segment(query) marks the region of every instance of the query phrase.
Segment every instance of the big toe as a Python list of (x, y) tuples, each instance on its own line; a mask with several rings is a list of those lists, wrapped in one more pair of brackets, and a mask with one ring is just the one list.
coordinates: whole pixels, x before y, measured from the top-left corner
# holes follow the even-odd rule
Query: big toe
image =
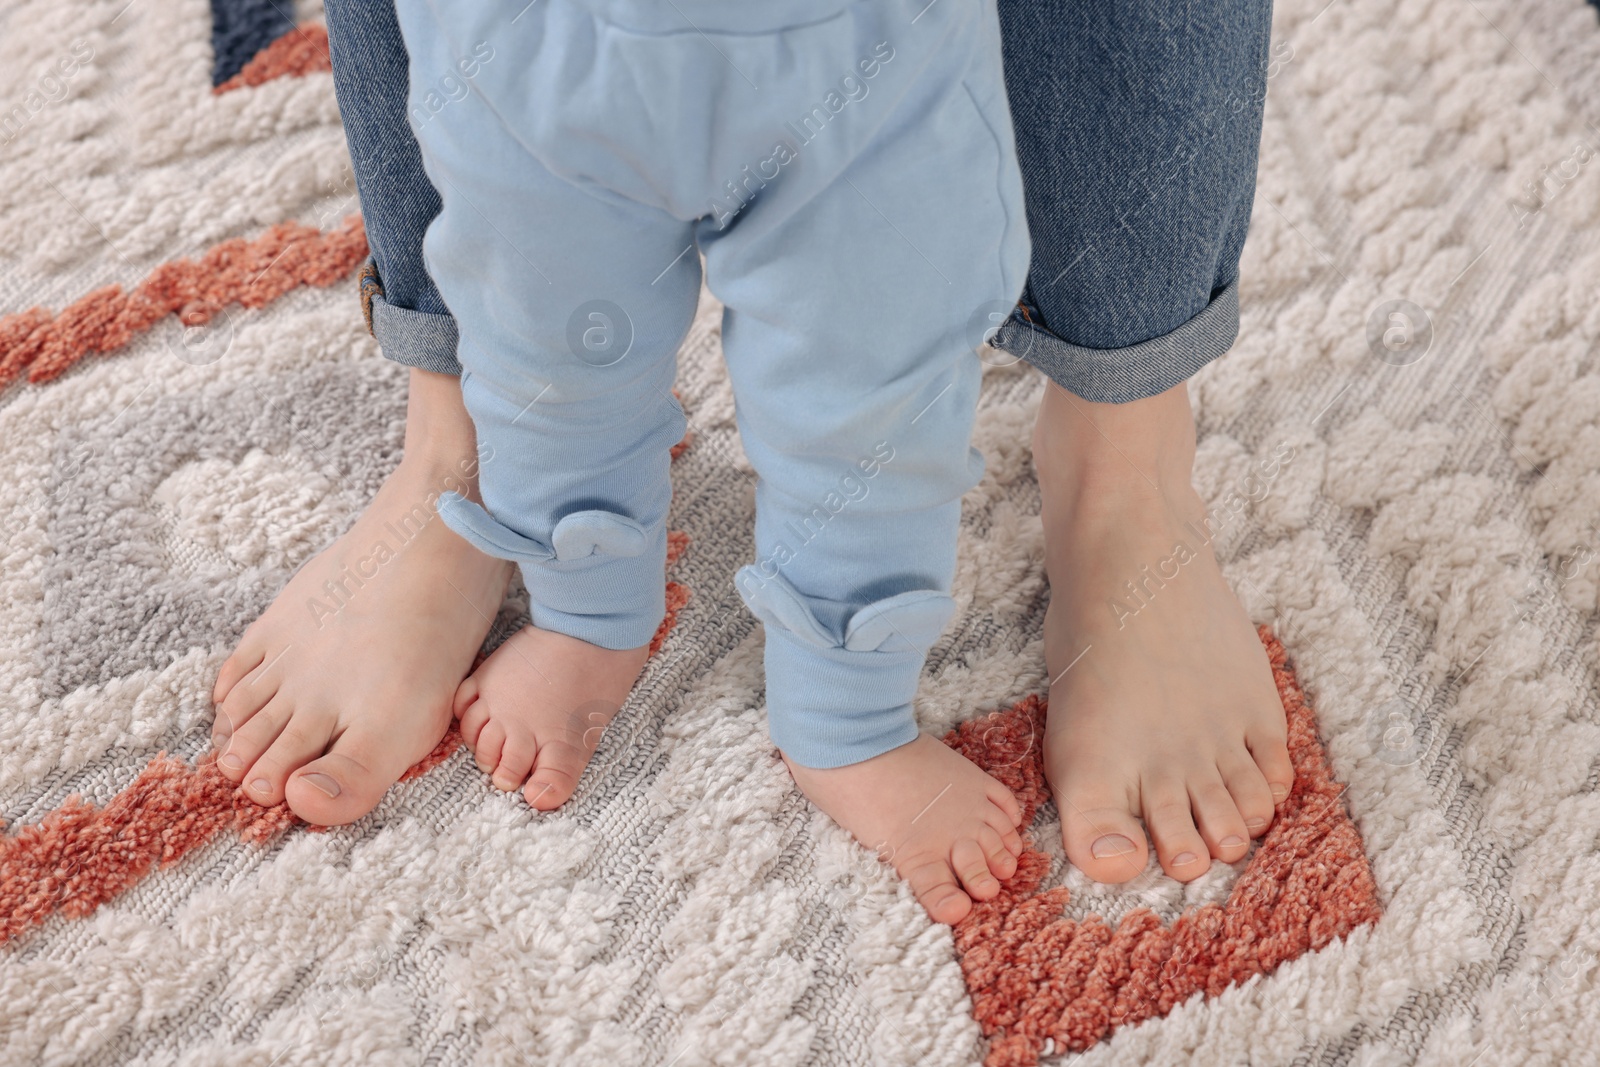
[(1148, 842), (1139, 821), (1129, 810), (1113, 805), (1081, 806), (1068, 801), (1060, 804), (1063, 838), (1069, 860), (1092, 879), (1105, 883), (1121, 883), (1131, 880), (1143, 872), (1148, 861)]
[(298, 817), (314, 825), (341, 825), (361, 818), (375, 808), (385, 793), (416, 760), (392, 747), (394, 739), (374, 736), (358, 727), (350, 727), (336, 740), (324, 756), (305, 765), (290, 777), (284, 791), (286, 802)]
[(292, 811), (303, 820), (314, 825), (332, 826), (353, 822), (370, 812), (378, 804), (389, 783), (381, 783), (381, 776), (346, 756), (330, 753), (307, 765), (290, 778), (285, 788), (285, 798)]
[(531, 806), (538, 810), (548, 811), (558, 808), (573, 794), (590, 757), (590, 753), (565, 741), (555, 741), (539, 746), (534, 766), (524, 789), (524, 797)]

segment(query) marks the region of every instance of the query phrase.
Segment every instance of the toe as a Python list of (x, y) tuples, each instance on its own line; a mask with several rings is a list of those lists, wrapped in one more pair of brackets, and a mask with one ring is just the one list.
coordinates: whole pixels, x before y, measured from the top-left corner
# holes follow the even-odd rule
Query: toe
[(488, 700), (484, 699), (472, 679), (469, 678), (462, 683), (463, 690), (470, 682), (473, 686), (470, 697), (464, 702), (461, 695), (462, 690), (458, 689), (454, 712), (460, 723), (460, 734), (467, 747), (475, 751), (483, 728), (490, 719), (489, 712), (490, 704)]
[(452, 700), (452, 713), (455, 719), (461, 720), (468, 709), (478, 698), (480, 694), (479, 686), (476, 674), (469, 674), (458, 686)]
[(530, 805), (539, 810), (553, 810), (565, 802), (574, 792), (591, 753), (566, 741), (556, 740), (540, 746), (532, 773), (523, 794)]
[(1160, 863), (1168, 875), (1184, 883), (1198, 877), (1209, 869), (1210, 861), (1209, 849), (1195, 826), (1188, 790), (1178, 780), (1157, 783), (1146, 793), (1143, 811)]
[(949, 865), (942, 860), (928, 860), (901, 872), (932, 921), (952, 925), (962, 920), (970, 913), (972, 906), (970, 898), (961, 890)]
[[(276, 671), (269, 672), (265, 670), (266, 664), (261, 664), (243, 677), (233, 686), (217, 708), (213, 731), (214, 736), (220, 732), (225, 735), (237, 734), (247, 722), (272, 700), (279, 690), (279, 675)], [(216, 724), (225, 720), (226, 724), (219, 732)]]
[(978, 843), (991, 873), (1002, 881), (1013, 876), (1017, 868), (1017, 856), (1008, 849), (1000, 835), (990, 826), (984, 826), (979, 830)]
[(491, 719), (480, 729), (474, 749), (474, 756), (478, 767), (486, 774), (491, 774), (499, 764), (506, 734), (501, 722)]
[(239, 681), (262, 663), (265, 658), (264, 650), (252, 643), (248, 633), (220, 667), (212, 692), (212, 702), (219, 705)]
[(1208, 774), (1192, 778), (1189, 783), (1190, 798), (1196, 826), (1212, 857), (1227, 863), (1238, 861), (1248, 850), (1249, 830), (1220, 774), (1213, 770)]
[(1107, 802), (1075, 803), (1067, 793), (1057, 793), (1064, 844), (1070, 861), (1092, 879), (1105, 883), (1122, 883), (1137, 877), (1145, 868), (1148, 861), (1148, 845), (1138, 820), (1126, 806)]
[(989, 900), (998, 895), (1001, 887), (997, 877), (990, 871), (987, 859), (978, 841), (969, 838), (958, 841), (952, 850), (951, 864), (968, 895), (975, 900)]
[(1270, 826), (1274, 813), (1274, 798), (1271, 787), (1261, 769), (1245, 755), (1235, 761), (1219, 763), (1219, 769), (1224, 783), (1250, 835), (1259, 837)]
[(389, 787), (420, 757), (396, 744), (394, 733), (380, 721), (361, 720), (344, 730), (327, 748), (326, 754), (305, 764), (288, 778), (284, 797), (295, 814), (313, 825), (332, 826), (354, 822), (375, 808)]
[(1247, 742), (1253, 759), (1268, 784), (1269, 791), (1275, 803), (1281, 803), (1288, 795), (1293, 785), (1295, 777), (1293, 765), (1287, 747), (1284, 735), (1280, 732), (1263, 735), (1248, 735)]
[(1010, 790), (1005, 787), (998, 782), (993, 782), (987, 794), (991, 802), (997, 806), (1004, 814), (1012, 827), (1019, 827), (1022, 821), (1023, 811), (1022, 807)]
[(286, 782), (292, 773), (323, 754), (328, 746), (337, 721), (335, 716), (310, 713), (302, 710), (292, 715), (274, 741), (250, 767), (244, 785), (247, 795), (260, 804), (273, 805), (283, 802)]
[(500, 790), (509, 792), (518, 789), (527, 779), (534, 762), (537, 747), (532, 735), (521, 731), (508, 731), (498, 762), (492, 774), (492, 783)]
[(216, 754), (220, 756), (226, 749), (233, 732), (233, 725), (226, 715), (218, 708), (215, 712), (211, 737), (211, 745)]
[(993, 817), (985, 820), (987, 827), (993, 830), (998, 837), (1006, 851), (1014, 858), (1019, 858), (1025, 849), (1025, 844), (1022, 836), (1017, 827), (1011, 824), (1008, 817), (996, 809)]
[(225, 749), (220, 752), (217, 764), (224, 776), (236, 783), (240, 783), (256, 761), (276, 740), (292, 716), (288, 700), (278, 699), (270, 702), (236, 728), (229, 738)]

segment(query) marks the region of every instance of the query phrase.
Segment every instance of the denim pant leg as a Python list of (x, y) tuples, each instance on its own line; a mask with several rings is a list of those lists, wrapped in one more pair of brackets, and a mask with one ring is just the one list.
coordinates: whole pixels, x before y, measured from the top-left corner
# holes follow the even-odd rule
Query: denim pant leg
[(408, 56), (390, 0), (326, 0), (325, 7), (335, 88), (355, 173), (372, 260), (362, 274), (361, 289), (369, 327), (386, 357), (410, 367), (459, 376), (456, 323), (422, 263), (422, 243), (427, 227), (440, 211), (440, 198), (424, 171), (419, 148), (407, 118)]
[(1252, 205), (1266, 83), (1269, 74), (1270, 0), (1229, 0), (1178, 9), (1162, 0), (1082, 4), (1053, 0), (999, 0), (1008, 92), (1023, 176), (1033, 253), (1027, 285), (1018, 311), (994, 333), (993, 345), (1036, 366), (1063, 387), (1091, 402), (1124, 403), (1174, 387), (1231, 346), (1238, 332), (1237, 272)]

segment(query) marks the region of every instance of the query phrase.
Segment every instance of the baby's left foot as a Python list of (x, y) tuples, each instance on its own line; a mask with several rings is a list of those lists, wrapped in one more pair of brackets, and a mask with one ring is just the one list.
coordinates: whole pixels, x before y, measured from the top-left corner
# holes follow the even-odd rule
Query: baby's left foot
[(1017, 829), (1022, 813), (1019, 803), (1004, 786), (947, 746), (926, 734), (907, 744), (860, 763), (833, 769), (805, 768), (785, 759), (798, 785), (808, 798), (861, 842), (892, 863), (934, 921), (953, 924), (968, 916), (974, 900), (990, 900), (1000, 893), (1000, 880), (1014, 875), (1023, 846)]

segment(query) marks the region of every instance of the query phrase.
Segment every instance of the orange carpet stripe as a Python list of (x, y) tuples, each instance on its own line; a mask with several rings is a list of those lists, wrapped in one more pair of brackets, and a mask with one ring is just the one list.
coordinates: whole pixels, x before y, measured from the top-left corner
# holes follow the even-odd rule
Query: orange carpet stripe
[(252, 802), (208, 761), (197, 767), (163, 754), (155, 759), (104, 808), (97, 808), (74, 796), (44, 819), (0, 840), (0, 942), (7, 941), (58, 911), (69, 917), (83, 917), (137, 883), (154, 868), (170, 866), (226, 828), (237, 829), (246, 840), (267, 841), (295, 820), (286, 807), (264, 808)]
[[(972, 998), (974, 1015), (990, 1044), (986, 1067), (1035, 1067), (1049, 1040), (1055, 1053), (1086, 1050), (1120, 1026), (1165, 1014), (1198, 993), (1209, 997), (1378, 920), (1381, 911), (1370, 867), (1316, 733), (1314, 718), (1295, 680), (1282, 646), (1264, 626), (1260, 632), (1288, 718), (1290, 752), (1298, 774), (1295, 784), (1224, 905), (1206, 905), (1186, 912), (1169, 928), (1146, 908), (1129, 913), (1113, 930), (1096, 915), (1077, 923), (1061, 915), (1070, 895), (1065, 888), (1039, 890), (1051, 864), (1041, 852), (1029, 848), (998, 899), (980, 903), (955, 932), (955, 944)], [(1014, 790), (1028, 819), (1048, 796), (1041, 759), (1046, 702), (1034, 695), (1005, 712), (959, 726), (945, 740)]]
[[(231, 827), (250, 842), (265, 842), (301, 822), (284, 804), (263, 808), (221, 774), (208, 751), (195, 766), (163, 753), (154, 758), (129, 785), (101, 809), (74, 795), (44, 819), (0, 838), (0, 943), (7, 942), (58, 912), (73, 919), (86, 916), (138, 883), (154, 869), (169, 867)], [(463, 744), (454, 722), (434, 750), (401, 776), (401, 783), (420, 777), (447, 761)], [(691, 593), (685, 585), (667, 582), (667, 612), (649, 647), (652, 656), (664, 645)], [(669, 565), (680, 559), (690, 544), (687, 533), (669, 531)], [(314, 833), (327, 828), (307, 826)]]
[(214, 95), (246, 87), (254, 87), (276, 78), (304, 76), (311, 73), (331, 71), (328, 37), (325, 27), (319, 24), (309, 24), (289, 30), (255, 55), (238, 73), (213, 89)]
[(302, 284), (325, 287), (344, 277), (369, 254), (360, 216), (354, 214), (328, 233), (295, 222), (275, 225), (254, 239), (234, 238), (214, 246), (197, 260), (182, 259), (160, 265), (130, 293), (115, 284), (89, 293), (55, 315), (40, 307), (0, 317), (0, 390), (26, 372), (29, 381), (38, 384), (55, 379), (87, 355), (117, 351), (168, 314), (176, 313), (186, 326), (204, 325), (229, 303), (258, 309)]
[[(674, 530), (669, 530), (667, 537), (668, 542), (666, 564), (670, 567), (681, 559), (688, 549), (690, 540), (688, 534), (682, 531)], [(687, 436), (680, 444), (674, 447), (673, 459), (677, 458), (678, 450), (687, 448), (690, 442)]]
[(675, 625), (679, 612), (690, 600), (690, 590), (679, 582), (668, 582), (666, 589), (666, 612), (661, 624), (650, 642), (647, 655), (654, 656), (662, 648)]

